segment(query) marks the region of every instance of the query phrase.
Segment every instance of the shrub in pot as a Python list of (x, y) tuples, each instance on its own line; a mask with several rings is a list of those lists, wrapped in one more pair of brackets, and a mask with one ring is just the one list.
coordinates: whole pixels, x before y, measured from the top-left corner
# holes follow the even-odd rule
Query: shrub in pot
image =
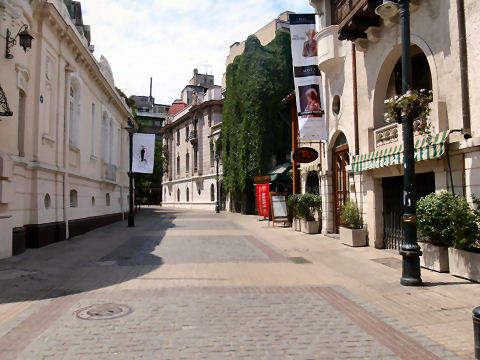
[[(479, 198), (474, 197), (474, 201), (477, 205), (477, 210), (471, 207), (464, 196), (456, 195), (446, 192), (429, 194), (417, 202), (418, 230), (426, 242), (421, 246), (427, 250), (421, 258), (422, 266), (437, 269), (440, 265), (440, 259), (436, 259), (437, 254), (445, 259), (445, 252), (448, 252), (448, 268), (452, 274), (474, 280), (480, 281), (480, 254), (475, 253), (475, 244), (478, 239), (478, 235), (480, 219), (480, 213), (478, 209)], [(435, 247), (444, 249), (432, 250)], [(446, 265), (441, 266), (444, 270)]]
[(364, 228), (363, 219), (360, 211), (356, 202), (352, 201), (352, 200), (348, 198), (341, 212), (341, 218), (343, 222), (343, 226), (340, 226), (340, 240), (345, 244), (352, 247), (365, 246), (367, 245), (366, 232), (366, 228)]
[(302, 224), (302, 231), (309, 234), (318, 233), (320, 225), (320, 220), (316, 220), (316, 215), (318, 214), (320, 219), (322, 201), (322, 197), (318, 195), (306, 193), (299, 196), (296, 208), (297, 214), (303, 221)]

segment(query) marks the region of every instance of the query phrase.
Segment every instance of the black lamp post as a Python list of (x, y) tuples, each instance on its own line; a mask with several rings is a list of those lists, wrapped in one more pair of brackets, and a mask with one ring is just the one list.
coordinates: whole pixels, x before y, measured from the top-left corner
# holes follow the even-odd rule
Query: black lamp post
[[(402, 255), (402, 276), (400, 281), (403, 286), (417, 286), (422, 285), (420, 266), (420, 257), (422, 253), (417, 242), (417, 228), (415, 180), (414, 140), (413, 127), (413, 121), (406, 116), (402, 118), (403, 128), (404, 154), (404, 193), (403, 197), (404, 205), (403, 225), (404, 235), (404, 242), (399, 253)], [(376, 13), (385, 18), (393, 17), (399, 10), (401, 21), (402, 49), (402, 92), (405, 94), (411, 87), (412, 77), (411, 72), (410, 12), (409, 10), (410, 0), (398, 0), (398, 3), (388, 0), (384, 0), (383, 4), (376, 8)]]
[(133, 143), (134, 125), (129, 117), (128, 122), (129, 127), (125, 128), (129, 134), (129, 170), (128, 174), (129, 178), (129, 206), (128, 223), (128, 227), (135, 227), (134, 218), (134, 211), (133, 180), (134, 174), (132, 170), (133, 156)]
[(216, 204), (216, 213), (220, 213), (219, 194), (220, 196), (219, 185), (219, 161), (221, 157), (221, 156), (218, 152), (215, 156), (216, 162)]

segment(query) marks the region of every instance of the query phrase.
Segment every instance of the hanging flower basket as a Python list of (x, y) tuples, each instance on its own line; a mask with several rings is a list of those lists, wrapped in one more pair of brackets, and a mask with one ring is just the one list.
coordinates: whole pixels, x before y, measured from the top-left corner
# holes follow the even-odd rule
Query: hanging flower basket
[(408, 90), (405, 94), (400, 96), (396, 95), (384, 102), (387, 106), (387, 111), (384, 116), (387, 123), (394, 122), (401, 123), (405, 117), (409, 120), (414, 122), (414, 131), (419, 135), (425, 135), (430, 134), (430, 129), (431, 127), (429, 119), (431, 109), (428, 105), (433, 101), (432, 91), (427, 92), (426, 90), (422, 89), (418, 91), (414, 90)]

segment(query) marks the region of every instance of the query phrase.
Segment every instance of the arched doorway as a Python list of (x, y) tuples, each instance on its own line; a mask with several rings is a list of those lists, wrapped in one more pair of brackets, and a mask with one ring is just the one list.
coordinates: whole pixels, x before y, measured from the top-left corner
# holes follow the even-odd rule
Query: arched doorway
[(318, 195), (320, 194), (319, 183), (319, 179), (318, 175), (316, 171), (311, 171), (307, 174), (306, 185), (306, 193), (309, 193)]
[(347, 140), (343, 132), (341, 132), (335, 141), (333, 148), (333, 168), (334, 172), (333, 176), (334, 188), (335, 221), (335, 232), (337, 233), (342, 222), (340, 214), (345, 202), (349, 195), (348, 186), (348, 177), (346, 173), (346, 168), (350, 163), (349, 149)]

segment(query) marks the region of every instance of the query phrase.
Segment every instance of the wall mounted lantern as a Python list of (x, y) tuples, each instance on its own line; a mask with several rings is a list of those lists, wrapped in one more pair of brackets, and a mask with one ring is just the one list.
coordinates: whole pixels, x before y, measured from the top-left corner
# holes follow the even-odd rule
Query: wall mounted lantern
[(17, 38), (19, 38), (19, 45), (23, 48), (25, 52), (31, 48), (32, 40), (35, 38), (31, 34), (28, 29), (28, 24), (23, 24), (14, 38), (9, 29), (7, 29), (6, 40), (6, 52), (5, 57), (8, 59), (12, 59), (14, 56), (10, 52), (11, 47), (15, 45), (17, 41)]

